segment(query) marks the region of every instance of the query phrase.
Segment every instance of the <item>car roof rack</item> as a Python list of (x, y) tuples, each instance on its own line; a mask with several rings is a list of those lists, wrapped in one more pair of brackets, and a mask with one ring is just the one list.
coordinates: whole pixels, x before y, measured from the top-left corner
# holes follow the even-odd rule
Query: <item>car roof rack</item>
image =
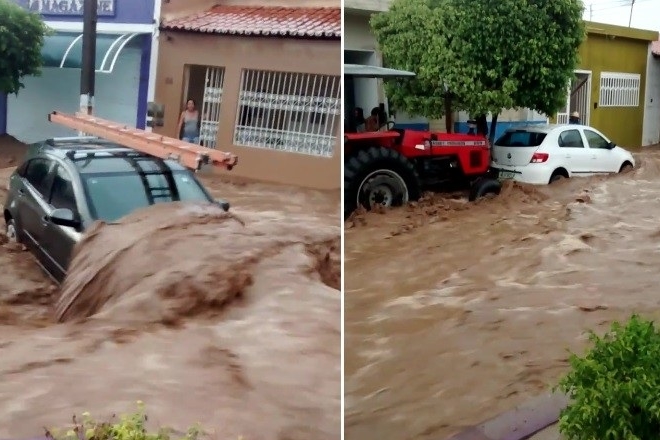
[[(92, 116), (79, 113), (75, 114), (70, 114), (54, 111), (48, 115), (49, 121), (83, 133), (114, 142), (118, 144), (158, 158), (176, 160), (183, 166), (196, 171), (201, 169), (204, 164), (231, 170), (237, 163), (238, 159), (236, 155), (229, 153), (211, 149), (174, 138), (161, 135)], [(84, 140), (90, 136), (83, 136)]]
[(46, 141), (49, 145), (53, 145), (61, 143), (65, 143), (76, 142), (80, 143), (85, 142), (85, 143), (90, 142), (97, 142), (101, 139), (96, 136), (71, 136), (67, 137), (55, 137), (51, 138)]
[(90, 149), (70, 149), (64, 154), (68, 159), (73, 161), (87, 159), (94, 157), (103, 158), (121, 158), (130, 156), (133, 157), (143, 155), (145, 154), (127, 147), (105, 148), (99, 145), (98, 148)]

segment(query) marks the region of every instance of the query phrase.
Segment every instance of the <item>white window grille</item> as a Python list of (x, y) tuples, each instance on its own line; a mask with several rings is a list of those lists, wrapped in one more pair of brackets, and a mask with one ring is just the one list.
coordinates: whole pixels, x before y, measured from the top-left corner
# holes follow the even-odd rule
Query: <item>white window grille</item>
[(336, 140), (335, 129), (341, 111), (340, 90), (340, 76), (252, 70), (243, 70), (234, 135), (234, 144), (244, 146), (277, 150), (326, 157), (333, 157)]
[(641, 82), (641, 74), (605, 72), (601, 72), (600, 83), (599, 106), (604, 107), (639, 107)]
[(219, 127), (220, 111), (222, 100), (223, 87), (225, 72), (224, 67), (206, 67), (204, 92), (202, 106), (200, 114), (200, 144), (206, 147), (216, 149), (217, 139)]

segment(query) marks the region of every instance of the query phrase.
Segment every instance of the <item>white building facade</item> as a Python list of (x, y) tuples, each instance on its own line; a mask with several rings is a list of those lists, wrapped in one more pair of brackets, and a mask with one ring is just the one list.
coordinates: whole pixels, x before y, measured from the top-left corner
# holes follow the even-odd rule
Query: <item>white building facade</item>
[[(153, 99), (155, 88), (155, 74), (157, 55), (157, 36), (161, 0), (99, 0), (96, 51), (96, 70), (94, 112), (101, 117), (141, 128), (145, 126), (147, 103)], [(0, 96), (0, 134), (7, 133), (26, 143), (35, 142), (46, 138), (71, 134), (69, 130), (48, 122), (47, 116), (51, 111), (76, 112), (80, 107), (80, 80), (82, 56), (83, 0), (12, 0), (23, 8), (40, 14), (47, 26), (55, 32), (51, 35), (46, 36), (42, 54), (44, 62), (41, 75), (24, 78), (25, 87), (16, 95)]]
[(647, 64), (647, 72), (646, 76), (647, 80), (645, 95), (645, 107), (643, 128), (642, 141), (642, 146), (648, 146), (660, 144), (660, 41), (656, 41), (650, 45), (649, 56)]

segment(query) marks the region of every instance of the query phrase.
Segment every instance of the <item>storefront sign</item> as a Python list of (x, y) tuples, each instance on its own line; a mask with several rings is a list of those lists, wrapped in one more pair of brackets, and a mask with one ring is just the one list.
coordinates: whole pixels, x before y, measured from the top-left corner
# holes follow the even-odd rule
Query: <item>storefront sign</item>
[[(29, 10), (44, 16), (82, 16), (83, 12), (84, 0), (18, 0), (17, 3)], [(98, 0), (98, 6), (97, 12), (99, 17), (114, 17), (116, 8), (116, 0)]]

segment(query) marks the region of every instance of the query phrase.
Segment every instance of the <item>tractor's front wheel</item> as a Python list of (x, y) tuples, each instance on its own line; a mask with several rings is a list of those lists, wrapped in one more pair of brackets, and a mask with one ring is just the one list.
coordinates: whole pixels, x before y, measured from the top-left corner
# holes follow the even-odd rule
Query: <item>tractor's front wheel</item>
[(355, 155), (346, 159), (344, 167), (344, 215), (346, 219), (359, 205), (369, 210), (373, 209), (377, 204), (386, 207), (400, 206), (410, 201), (417, 200), (420, 196), (420, 185), (418, 176), (412, 163), (398, 152), (392, 149), (383, 147), (371, 147), (360, 151)]
[(499, 195), (501, 191), (501, 183), (496, 179), (485, 177), (480, 177), (473, 182), (470, 188), (469, 197), (469, 201), (471, 202), (475, 201), (480, 198), (484, 197), (488, 195)]

